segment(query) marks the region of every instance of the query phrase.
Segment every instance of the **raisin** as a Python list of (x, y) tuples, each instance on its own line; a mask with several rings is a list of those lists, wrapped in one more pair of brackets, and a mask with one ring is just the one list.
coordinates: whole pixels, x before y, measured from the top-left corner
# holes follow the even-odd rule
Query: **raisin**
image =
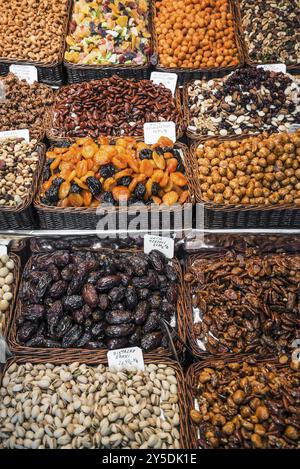
[(116, 170), (116, 169), (113, 164), (109, 163), (110, 164), (103, 165), (100, 169), (100, 174), (103, 178), (107, 179), (111, 177), (115, 174)]
[(65, 181), (63, 178), (59, 177), (57, 178), (55, 178), (52, 183), (52, 186), (57, 187), (59, 188), (61, 184)]
[(116, 203), (111, 192), (106, 191), (101, 195), (100, 200), (103, 203), (109, 203), (114, 205)]
[(100, 181), (97, 178), (93, 177), (88, 177), (86, 181), (89, 189), (94, 198), (99, 199), (99, 197), (102, 191), (102, 185)]
[(55, 186), (52, 184), (50, 188), (45, 192), (45, 198), (43, 198), (43, 203), (45, 203), (44, 200), (46, 200), (48, 204), (52, 205), (56, 205), (58, 203), (58, 199), (59, 187)]
[(142, 149), (139, 153), (139, 158), (142, 160), (147, 159), (151, 159), (152, 157), (152, 150), (148, 148), (146, 148)]
[(79, 187), (78, 184), (77, 184), (73, 181), (72, 180), (70, 191), (70, 193), (80, 194), (82, 190), (83, 189)]
[(139, 182), (136, 187), (134, 191), (134, 195), (137, 199), (142, 200), (146, 193), (146, 189), (144, 184), (140, 182)]
[(129, 176), (125, 176), (123, 177), (118, 180), (118, 184), (122, 186), (128, 187), (130, 185), (132, 178)]
[(152, 187), (152, 195), (157, 196), (159, 195), (160, 187), (159, 183), (155, 182), (153, 182)]
[(128, 205), (132, 205), (138, 203), (140, 203), (140, 200), (133, 196), (129, 198), (127, 202)]

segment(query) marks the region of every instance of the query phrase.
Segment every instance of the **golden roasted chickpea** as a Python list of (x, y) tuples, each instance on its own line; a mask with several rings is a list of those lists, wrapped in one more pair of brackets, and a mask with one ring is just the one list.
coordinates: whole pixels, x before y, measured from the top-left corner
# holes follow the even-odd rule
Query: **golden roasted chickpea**
[(268, 419), (269, 417), (269, 412), (267, 407), (265, 406), (258, 406), (256, 409), (255, 415), (256, 415), (259, 420), (259, 421), (263, 421)]

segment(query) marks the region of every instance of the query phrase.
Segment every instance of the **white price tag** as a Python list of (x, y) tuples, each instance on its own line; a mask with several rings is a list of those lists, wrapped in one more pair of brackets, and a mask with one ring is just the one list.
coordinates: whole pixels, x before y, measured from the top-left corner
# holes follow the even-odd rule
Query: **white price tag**
[(162, 84), (167, 88), (171, 90), (173, 97), (175, 93), (177, 82), (178, 77), (177, 74), (173, 73), (153, 72), (152, 71), (150, 78), (155, 84)]
[(8, 239), (0, 239), (0, 255), (3, 256), (1, 255), (6, 255), (7, 253), (7, 247), (10, 242), (10, 240)]
[(29, 130), (27, 129), (18, 129), (20, 130), (1, 131), (0, 134), (0, 139), (3, 138), (22, 138), (29, 142), (30, 140)]
[(288, 132), (290, 133), (294, 133), (298, 130), (300, 130), (300, 124), (291, 124), (291, 126), (289, 128)]
[(38, 81), (38, 74), (37, 69), (35, 66), (27, 65), (10, 65), (9, 69), (11, 73), (15, 74), (20, 80), (25, 79), (29, 84), (33, 84), (33, 83)]
[(170, 121), (164, 121), (162, 122), (153, 122), (144, 124), (144, 139), (145, 143), (151, 145), (157, 143), (160, 137), (166, 137), (176, 143), (176, 126), (174, 122)]
[(148, 254), (153, 250), (157, 250), (163, 253), (167, 258), (172, 259), (174, 256), (174, 240), (171, 238), (162, 237), (148, 234), (147, 233), (144, 237), (144, 251), (147, 255)]
[(132, 348), (127, 348), (109, 351), (107, 354), (109, 368), (122, 369), (134, 368), (142, 371), (145, 369), (144, 364), (143, 351), (138, 347), (130, 347)]
[(286, 73), (287, 69), (286, 65), (284, 64), (265, 64), (263, 65), (258, 65), (257, 68), (262, 68), (267, 71), (272, 71), (278, 73)]

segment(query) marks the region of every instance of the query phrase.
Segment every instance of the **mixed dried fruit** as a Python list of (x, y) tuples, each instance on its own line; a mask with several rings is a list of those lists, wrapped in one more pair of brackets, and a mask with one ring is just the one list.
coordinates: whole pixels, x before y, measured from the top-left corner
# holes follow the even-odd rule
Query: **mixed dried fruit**
[(14, 281), (14, 269), (15, 265), (13, 260), (7, 255), (2, 255), (0, 258), (0, 332), (4, 328), (6, 320), (6, 315), (9, 309), (10, 305), (13, 300), (13, 294), (12, 290)]
[(273, 365), (265, 363), (257, 363), (249, 361), (242, 362), (226, 363), (220, 361), (203, 367), (195, 379), (194, 394), (197, 404), (190, 412), (191, 421), (198, 426), (199, 446), (207, 448), (219, 448), (232, 449), (236, 448), (259, 449), (300, 448), (299, 415), (299, 391), (300, 381), (299, 362), (291, 362), (290, 367), (277, 368)]
[(115, 252), (105, 253), (57, 251), (51, 254), (33, 257), (30, 264), (25, 268), (20, 294), (22, 304), (20, 313), (17, 319), (17, 341), (29, 347), (54, 348), (52, 347), (97, 349), (102, 348), (114, 349), (129, 346), (139, 346), (146, 352), (161, 347), (169, 347), (162, 319), (176, 323), (176, 312), (178, 292), (177, 272), (173, 264), (168, 262), (164, 255), (157, 251), (153, 251), (148, 255), (141, 253), (121, 253)]
[(102, 136), (97, 142), (89, 138), (78, 139), (71, 147), (57, 147), (47, 152), (47, 156), (40, 199), (43, 204), (61, 207), (96, 207), (101, 203), (108, 203), (116, 205), (120, 203), (130, 205), (135, 203), (172, 205), (176, 203), (183, 204), (189, 198), (188, 182), (184, 172), (184, 167), (180, 152), (168, 138), (161, 137), (157, 144), (150, 146), (129, 137), (116, 139), (115, 144), (110, 144), (108, 138)]
[(300, 205), (300, 129), (294, 133), (282, 133), (269, 135), (265, 133), (259, 135), (238, 140), (223, 141), (211, 140), (199, 145), (196, 151), (198, 166), (201, 197), (203, 201), (219, 204), (251, 204), (256, 205), (295, 204)]
[(74, 362), (67, 365), (63, 364), (57, 365), (49, 363), (32, 364), (28, 362), (24, 364), (13, 363), (5, 372), (0, 390), (0, 449), (90, 449), (94, 448), (109, 449), (180, 449), (180, 415), (178, 391), (178, 384), (175, 367), (171, 364), (145, 364), (145, 371), (130, 370), (118, 371), (101, 365), (93, 366)]
[(277, 254), (255, 255), (249, 250), (246, 254), (229, 252), (225, 255), (218, 254), (194, 259), (185, 277), (186, 281), (190, 282), (192, 296), (194, 321), (193, 328), (193, 334), (200, 346), (212, 354), (233, 353), (247, 353), (254, 352), (261, 355), (271, 355), (289, 351), (293, 348), (293, 341), (300, 338), (300, 321), (299, 317), (300, 299), (299, 293), (300, 271), (300, 255)]
[(150, 52), (150, 41), (151, 35), (148, 28), (149, 10), (149, 0), (108, 0), (104, 1), (96, 0), (75, 0), (71, 20), (69, 26), (69, 34), (66, 39), (67, 47), (65, 58), (68, 62), (85, 65), (114, 65), (118, 64), (131, 65), (143, 65), (147, 63)]
[(113, 77), (65, 86), (58, 91), (55, 104), (53, 108), (51, 129), (49, 129), (51, 137), (82, 137), (89, 136), (95, 138), (99, 136), (133, 136), (144, 136), (143, 127), (145, 122), (172, 121), (179, 125), (182, 119), (181, 110), (178, 105), (170, 90), (163, 85), (158, 85), (149, 80), (141, 80), (137, 81), (114, 75)]

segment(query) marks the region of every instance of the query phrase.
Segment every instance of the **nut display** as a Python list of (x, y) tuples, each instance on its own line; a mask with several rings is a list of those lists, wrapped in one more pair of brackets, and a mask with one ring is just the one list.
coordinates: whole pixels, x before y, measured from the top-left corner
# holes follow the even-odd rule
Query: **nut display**
[(264, 133), (254, 137), (250, 137), (239, 140), (230, 140), (221, 142), (216, 140), (209, 140), (197, 148), (196, 153), (198, 164), (198, 175), (201, 193), (201, 199), (207, 202), (211, 201), (216, 204), (249, 204), (258, 205), (293, 204), (300, 205), (300, 130), (294, 133), (282, 133), (269, 135)]
[(300, 39), (299, 24), (300, 6), (298, 0), (278, 0), (275, 2), (272, 0), (262, 0), (254, 2), (251, 0), (239, 0), (242, 19), (242, 27), (244, 31), (245, 39), (250, 59), (256, 63), (277, 63), (279, 62), (292, 65), (300, 62)]
[(177, 377), (174, 367), (162, 364), (145, 364), (145, 371), (117, 371), (107, 368), (103, 365), (91, 366), (74, 362), (68, 365), (42, 364), (26, 363), (22, 365), (12, 364), (5, 373), (0, 390), (0, 448), (21, 449), (77, 449), (81, 448), (142, 449), (180, 449), (180, 421)]
[(151, 35), (148, 28), (149, 6), (148, 0), (122, 1), (115, 0), (103, 2), (98, 0), (93, 1), (85, 0), (76, 0), (73, 7), (73, 11), (69, 27), (69, 34), (66, 39), (67, 47), (64, 58), (69, 62), (76, 64), (91, 65), (114, 65), (118, 64), (131, 65), (143, 65), (147, 63), (150, 52), (150, 41)]
[(105, 348), (114, 349), (129, 346), (140, 346), (146, 353), (161, 346), (168, 347), (168, 341), (162, 319), (176, 323), (177, 314), (178, 276), (174, 266), (159, 251), (153, 251), (148, 255), (141, 253), (102, 253), (57, 251), (49, 255), (33, 257), (24, 274), (20, 294), (22, 304), (17, 319), (18, 328), (16, 341), (29, 347), (42, 347), (85, 348), (92, 349)]
[(158, 45), (159, 64), (164, 67), (187, 68), (201, 68), (230, 67), (239, 65), (239, 56), (236, 42), (234, 22), (230, 1), (226, 0), (207, 1), (199, 0), (160, 0), (155, 2), (156, 14), (154, 22)]
[(197, 134), (205, 136), (226, 136), (246, 134), (253, 134), (264, 131), (272, 132), (285, 131), (289, 130), (290, 125), (300, 123), (300, 107), (299, 103), (300, 91), (300, 82), (297, 77), (287, 74), (272, 72), (259, 68), (251, 68), (240, 69), (225, 77), (208, 80), (195, 80), (188, 86), (189, 130)]
[(3, 90), (3, 97), (1, 92), (0, 109), (0, 131), (4, 131), (20, 129), (29, 129), (31, 139), (39, 139), (43, 137), (44, 131), (44, 115), (46, 108), (53, 104), (53, 94), (51, 88), (43, 84), (35, 82), (31, 85), (24, 80), (20, 80), (14, 75), (10, 73), (5, 77), (1, 77), (0, 82), (1, 90)]
[(190, 282), (193, 308), (193, 335), (201, 348), (212, 354), (231, 353), (256, 353), (262, 356), (278, 354), (291, 350), (293, 341), (299, 337), (300, 324), (299, 313), (299, 300), (298, 289), (300, 277), (300, 255), (276, 254), (252, 255), (251, 251), (245, 254), (229, 252), (225, 255), (212, 255), (206, 258), (201, 257), (194, 259), (185, 277), (186, 281)]
[(300, 376), (298, 362), (291, 362), (290, 367), (278, 368), (268, 363), (242, 362), (225, 363), (221, 362), (203, 367), (195, 379), (195, 396), (197, 400), (197, 406), (190, 411), (190, 418), (199, 428), (199, 443), (201, 447), (216, 448), (278, 449), (280, 448), (300, 448), (299, 417), (299, 394)]
[(107, 137), (101, 137), (98, 143), (89, 138), (78, 139), (74, 144), (67, 148), (56, 147), (47, 152), (47, 157), (40, 201), (46, 205), (55, 205), (59, 207), (96, 207), (102, 203), (110, 203), (116, 205), (120, 203), (130, 205), (134, 203), (172, 205), (176, 203), (184, 204), (189, 195), (183, 162), (179, 150), (175, 148), (171, 140), (161, 137), (158, 143), (152, 146), (136, 141), (133, 137), (118, 138), (115, 144), (109, 144)]
[(12, 291), (14, 280), (14, 276), (13, 272), (14, 268), (14, 261), (7, 255), (2, 255), (0, 258), (0, 334), (6, 320), (6, 314), (8, 311), (11, 303), (13, 299), (13, 295)]
[(1, 12), (0, 23), (0, 57), (7, 59), (13, 59), (38, 62), (49, 64), (58, 61), (62, 49), (65, 26), (67, 19), (68, 6), (69, 0), (63, 0), (30, 0), (0, 0), (0, 8)]
[(39, 154), (35, 149), (37, 141), (33, 140), (29, 143), (21, 139), (0, 139), (0, 210), (2, 206), (17, 207), (27, 201), (32, 191), (33, 178), (39, 162)]
[(100, 80), (95, 80), (63, 87), (58, 92), (53, 112), (52, 132), (55, 136), (64, 137), (79, 137), (90, 136), (95, 138), (101, 135), (121, 136), (126, 135), (143, 135), (143, 126), (145, 122), (170, 121), (179, 122), (181, 117), (180, 112), (176, 106), (176, 102), (170, 90), (161, 85), (157, 85), (148, 80), (135, 81), (130, 79), (124, 79), (116, 75)]

